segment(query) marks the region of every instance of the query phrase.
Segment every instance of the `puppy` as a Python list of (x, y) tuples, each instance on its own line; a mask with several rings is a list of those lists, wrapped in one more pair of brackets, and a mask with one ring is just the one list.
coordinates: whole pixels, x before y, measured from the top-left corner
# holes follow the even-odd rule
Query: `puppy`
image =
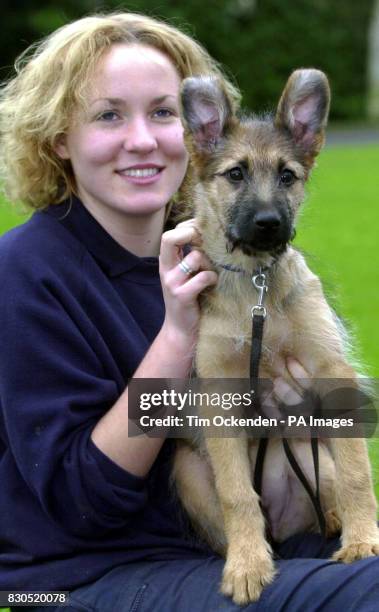
[[(315, 159), (323, 144), (330, 99), (327, 77), (317, 69), (296, 70), (290, 77), (282, 94), (274, 117), (239, 117), (222, 84), (213, 78), (189, 78), (184, 81), (182, 91), (182, 110), (186, 144), (190, 154), (190, 168), (182, 193), (188, 217), (195, 216), (203, 238), (203, 249), (220, 275), (217, 286), (204, 292), (201, 301), (201, 321), (195, 364), (199, 378), (248, 378), (251, 343), (251, 307), (257, 303), (257, 293), (251, 281), (253, 271), (264, 268), (269, 288), (266, 300), (267, 316), (264, 329), (260, 376), (273, 379), (286, 374), (285, 361), (288, 356), (296, 358), (309, 373), (314, 391), (322, 398), (330, 389), (333, 379), (356, 380), (356, 374), (346, 360), (342, 330), (324, 297), (320, 281), (309, 269), (302, 255), (291, 246), (297, 213), (304, 198), (304, 188)], [(263, 490), (261, 501), (251, 484), (257, 450), (257, 441), (243, 436), (229, 438), (203, 437), (200, 430), (196, 440), (180, 442), (175, 457), (173, 475), (180, 498), (194, 525), (212, 547), (226, 557), (221, 590), (242, 605), (258, 599), (263, 588), (273, 580), (275, 572), (271, 548), (265, 536), (265, 523), (260, 504), (265, 508), (274, 539), (280, 541), (297, 532), (317, 530), (317, 521), (312, 504), (285, 457), (279, 440), (269, 440), (263, 476)], [(332, 438), (320, 445), (320, 479), (321, 501), (331, 531), (342, 524), (342, 547), (334, 556), (335, 560), (349, 562), (379, 553), (379, 537), (376, 519), (376, 507), (365, 440)], [(293, 451), (309, 481), (315, 483), (310, 445), (305, 441), (292, 441)]]

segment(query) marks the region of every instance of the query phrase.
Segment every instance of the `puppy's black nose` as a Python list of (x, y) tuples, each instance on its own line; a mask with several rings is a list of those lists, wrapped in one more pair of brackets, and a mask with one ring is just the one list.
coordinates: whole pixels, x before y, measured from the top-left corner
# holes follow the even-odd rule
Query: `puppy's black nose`
[(255, 214), (253, 221), (256, 227), (260, 230), (266, 231), (271, 231), (276, 230), (280, 227), (281, 223), (280, 217), (278, 213), (274, 211), (260, 211)]

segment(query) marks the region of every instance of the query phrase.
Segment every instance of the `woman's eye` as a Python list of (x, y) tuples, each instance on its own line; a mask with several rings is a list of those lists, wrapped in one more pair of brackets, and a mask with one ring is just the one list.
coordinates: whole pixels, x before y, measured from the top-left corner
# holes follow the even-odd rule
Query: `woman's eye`
[(280, 174), (280, 183), (286, 186), (291, 186), (296, 179), (296, 178), (295, 174), (290, 170), (288, 169), (284, 169)]
[(244, 176), (241, 168), (237, 166), (238, 167), (234, 167), (226, 172), (225, 171), (225, 176), (229, 179), (234, 182), (238, 182), (243, 180)]
[(159, 118), (162, 119), (170, 118), (170, 117), (174, 116), (174, 112), (171, 110), (167, 108), (161, 108), (154, 111), (154, 116)]
[(119, 119), (119, 114), (115, 111), (114, 111), (108, 110), (110, 111), (105, 111), (99, 114), (97, 118), (98, 120), (102, 121), (111, 122), (116, 120)]

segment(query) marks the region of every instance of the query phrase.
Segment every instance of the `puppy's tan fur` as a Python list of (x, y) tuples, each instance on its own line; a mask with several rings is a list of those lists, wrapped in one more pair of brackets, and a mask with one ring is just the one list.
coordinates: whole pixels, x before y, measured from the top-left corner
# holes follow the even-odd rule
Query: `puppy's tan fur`
[[(265, 324), (260, 372), (261, 377), (285, 376), (285, 357), (294, 356), (309, 373), (321, 395), (327, 391), (319, 381), (342, 378), (355, 379), (357, 375), (347, 361), (341, 329), (325, 299), (320, 281), (309, 269), (302, 255), (288, 245), (298, 209), (304, 197), (304, 185), (323, 142), (329, 104), (329, 88), (325, 74), (315, 70), (299, 70), (291, 76), (280, 100), (275, 118), (238, 118), (232, 103), (220, 83), (207, 79), (187, 79), (184, 83), (182, 96), (186, 143), (190, 153), (190, 171), (183, 191), (187, 217), (196, 216), (203, 238), (203, 248), (219, 273), (218, 285), (202, 295), (200, 333), (196, 356), (196, 371), (200, 378), (248, 378), (251, 343), (251, 306), (257, 303), (257, 294), (251, 283), (251, 272), (259, 266), (271, 266), (268, 272), (269, 290), (266, 303), (268, 314)], [(265, 538), (265, 523), (252, 482), (257, 442), (243, 437), (202, 439), (200, 431), (198, 441), (181, 441), (176, 454), (173, 474), (181, 500), (194, 524), (214, 549), (226, 556), (221, 590), (240, 605), (258, 599), (264, 586), (272, 581), (275, 574), (271, 548)], [(379, 554), (379, 539), (376, 521), (376, 507), (365, 440), (359, 439), (336, 439), (320, 444), (320, 470), (321, 498), (330, 533), (342, 525), (342, 546), (334, 558), (346, 562)], [(317, 520), (311, 504), (284, 457), (280, 441), (271, 439), (265, 461), (262, 501), (272, 522), (275, 539), (282, 540), (297, 531), (317, 530)], [(238, 236), (257, 209), (265, 211), (281, 210), (288, 222), (286, 244), (255, 248), (254, 239)], [(309, 444), (301, 440), (293, 442), (293, 450), (309, 480), (314, 480)], [(229, 169), (243, 168), (244, 180), (230, 181)], [(292, 184), (284, 185), (281, 178), (287, 169), (296, 177)], [(221, 267), (225, 263), (241, 269), (247, 274), (228, 271)], [(284, 495), (290, 508), (275, 511)]]

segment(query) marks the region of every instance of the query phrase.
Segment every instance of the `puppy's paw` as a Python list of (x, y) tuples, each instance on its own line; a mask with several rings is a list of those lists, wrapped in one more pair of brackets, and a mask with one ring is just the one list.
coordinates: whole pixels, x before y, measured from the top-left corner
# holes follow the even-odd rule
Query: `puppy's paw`
[(332, 560), (339, 561), (345, 563), (351, 563), (360, 559), (375, 556), (379, 556), (379, 539), (369, 542), (358, 542), (349, 544), (344, 546), (333, 555)]
[(326, 537), (329, 538), (333, 537), (341, 533), (342, 528), (342, 524), (340, 519), (335, 509), (330, 509), (325, 512), (326, 532)]
[(260, 555), (255, 549), (254, 553), (245, 549), (237, 555), (228, 554), (226, 563), (224, 569), (221, 587), (221, 591), (224, 595), (231, 596), (237, 605), (245, 605), (251, 602), (258, 600), (264, 587), (270, 584), (274, 578), (275, 574), (275, 567), (270, 553), (264, 548)]

